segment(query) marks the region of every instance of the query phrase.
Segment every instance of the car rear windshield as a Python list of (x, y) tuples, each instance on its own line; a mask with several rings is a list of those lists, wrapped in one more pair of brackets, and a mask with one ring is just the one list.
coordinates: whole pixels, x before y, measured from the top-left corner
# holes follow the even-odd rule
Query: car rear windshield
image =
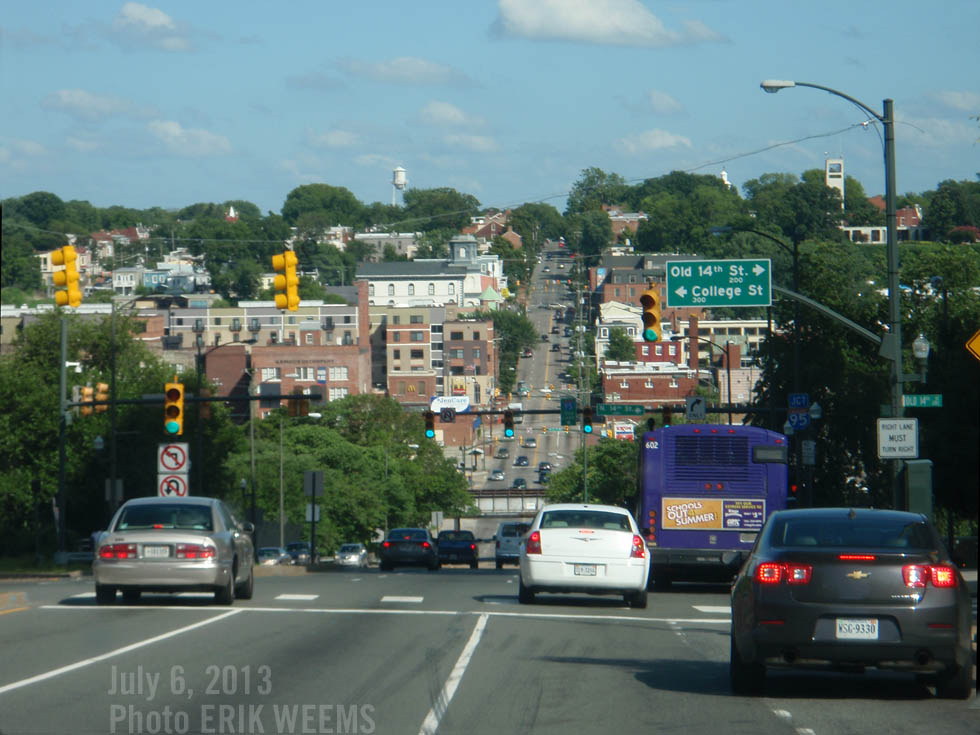
[(871, 521), (822, 519), (818, 521), (811, 519), (801, 520), (790, 519), (774, 523), (770, 544), (776, 547), (794, 546), (917, 549), (934, 549), (933, 537), (926, 524), (919, 522), (907, 523), (900, 520), (879, 520)]
[(142, 504), (124, 508), (114, 530), (122, 531), (127, 530), (157, 528), (182, 529), (212, 531), (213, 527), (211, 510), (208, 506), (196, 505), (154, 504)]
[(389, 532), (388, 540), (401, 541), (407, 540), (414, 541), (423, 541), (428, 540), (426, 532), (424, 530), (412, 529), (396, 529)]
[(474, 541), (474, 536), (471, 531), (447, 531), (439, 534), (439, 541)]
[(529, 526), (526, 524), (511, 524), (503, 526), (500, 536), (505, 537), (516, 537), (523, 536), (527, 531)]
[(624, 514), (593, 510), (557, 510), (544, 513), (539, 527), (543, 529), (558, 528), (579, 528), (602, 529), (630, 531), (631, 529), (628, 517)]
[(348, 544), (342, 546), (339, 550), (340, 553), (354, 553), (359, 552), (361, 547), (356, 544)]

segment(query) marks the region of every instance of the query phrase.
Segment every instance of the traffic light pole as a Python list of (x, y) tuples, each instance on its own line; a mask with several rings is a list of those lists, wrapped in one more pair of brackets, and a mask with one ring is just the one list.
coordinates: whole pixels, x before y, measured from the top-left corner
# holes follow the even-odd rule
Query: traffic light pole
[(66, 524), (66, 451), (67, 409), (68, 404), (66, 399), (67, 381), (66, 372), (68, 332), (66, 316), (62, 313), (60, 323), (60, 354), (59, 377), (59, 458), (57, 504), (58, 513), (57, 522), (57, 543), (59, 555), (64, 555), (67, 551)]

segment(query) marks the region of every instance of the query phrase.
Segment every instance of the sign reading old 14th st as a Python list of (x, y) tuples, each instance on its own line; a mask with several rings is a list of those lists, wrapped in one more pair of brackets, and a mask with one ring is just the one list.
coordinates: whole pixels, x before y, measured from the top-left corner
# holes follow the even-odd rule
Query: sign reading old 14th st
[(728, 260), (666, 261), (666, 301), (668, 307), (710, 307), (771, 306), (771, 261), (767, 259), (736, 259)]

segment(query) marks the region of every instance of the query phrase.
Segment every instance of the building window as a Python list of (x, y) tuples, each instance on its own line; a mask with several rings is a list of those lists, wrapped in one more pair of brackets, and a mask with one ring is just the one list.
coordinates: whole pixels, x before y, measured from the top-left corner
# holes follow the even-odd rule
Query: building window
[(448, 285), (448, 294), (450, 295), (454, 295), (455, 293), (455, 284), (451, 283), (449, 284)]
[(676, 378), (671, 377), (669, 385), (672, 388), (677, 388), (678, 384)]
[(387, 289), (388, 295), (389, 296), (394, 296), (395, 294), (395, 289), (394, 284), (389, 284)]
[(648, 389), (652, 389), (653, 387), (653, 382), (650, 378), (646, 379), (644, 383), (644, 387)]
[(480, 332), (476, 330), (473, 334), (473, 338), (472, 336), (473, 341), (479, 341), (480, 339)]
[(281, 369), (278, 367), (263, 367), (261, 370), (261, 380), (264, 382), (280, 379), (281, 373)]
[(313, 381), (315, 378), (314, 368), (310, 367), (298, 367), (296, 370), (296, 379), (300, 381)]
[(450, 333), (450, 340), (458, 341), (462, 341), (464, 338), (464, 333), (460, 331), (455, 331)]
[(410, 324), (423, 324), (423, 316), (419, 314), (410, 315)]
[(369, 296), (372, 297), (375, 295), (375, 287), (373, 283), (369, 283)]
[(460, 360), (464, 359), (464, 349), (453, 349), (448, 351), (450, 359), (460, 359)]
[(345, 387), (330, 387), (329, 390), (329, 401), (333, 401), (338, 400), (345, 398), (348, 394), (348, 389)]
[(348, 366), (331, 366), (329, 369), (329, 381), (348, 381)]
[(668, 354), (671, 356), (675, 356), (677, 353), (676, 349), (676, 345), (672, 344), (671, 344), (669, 345), (668, 346)]
[(427, 291), (428, 295), (432, 296), (435, 295), (435, 284), (433, 283), (429, 283), (427, 287)]
[(658, 357), (663, 355), (663, 347), (660, 343), (655, 346), (655, 353)]
[(400, 351), (400, 349), (393, 350), (393, 359), (396, 360), (400, 360)]
[(410, 296), (414, 296), (415, 294), (415, 285), (411, 283), (409, 284), (408, 285), (408, 295)]
[(420, 331), (412, 331), (410, 334), (411, 341), (416, 342), (420, 342), (424, 341), (424, 332)]
[(424, 351), (420, 349), (418, 350), (414, 349), (410, 351), (410, 359), (416, 359), (420, 360), (424, 358)]
[(479, 348), (473, 348), (472, 352), (472, 356), (473, 360), (479, 360), (481, 357), (481, 352)]
[(425, 387), (425, 382), (420, 380), (417, 384), (417, 391), (419, 395), (425, 395), (426, 392)]
[(392, 331), (390, 335), (391, 341), (394, 342), (400, 342), (400, 332), (398, 331)]
[(306, 332), (305, 337), (305, 344), (309, 345), (313, 345), (314, 343), (313, 337), (313, 333), (311, 332)]
[(608, 329), (606, 328), (601, 328), (600, 331), (600, 338), (605, 339), (609, 338), (608, 337)]
[(641, 353), (644, 357), (649, 355), (649, 346), (644, 344), (641, 348)]

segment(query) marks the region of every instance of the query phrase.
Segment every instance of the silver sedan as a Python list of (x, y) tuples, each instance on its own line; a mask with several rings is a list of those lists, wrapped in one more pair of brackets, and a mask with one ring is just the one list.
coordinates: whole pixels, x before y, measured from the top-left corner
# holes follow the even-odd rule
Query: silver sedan
[(252, 525), (239, 523), (224, 503), (218, 499), (199, 497), (172, 498), (146, 497), (127, 501), (116, 513), (107, 531), (99, 537), (93, 563), (96, 596), (98, 604), (111, 604), (120, 590), (126, 602), (135, 602), (143, 592), (211, 591), (217, 604), (231, 605), (235, 597), (251, 599), (253, 592), (254, 549), (250, 536)]

